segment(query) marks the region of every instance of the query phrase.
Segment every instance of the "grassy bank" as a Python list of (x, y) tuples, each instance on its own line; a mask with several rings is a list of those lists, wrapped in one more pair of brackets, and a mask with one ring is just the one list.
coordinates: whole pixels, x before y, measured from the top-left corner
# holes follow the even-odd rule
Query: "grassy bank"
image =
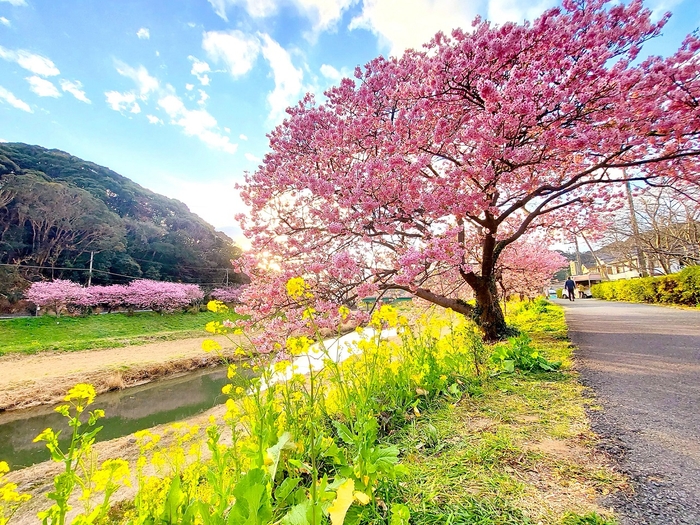
[(209, 322), (222, 320), (222, 315), (210, 312), (160, 314), (152, 312), (142, 312), (130, 315), (120, 313), (79, 317), (62, 317), (44, 316), (32, 318), (8, 319), (0, 320), (0, 355), (11, 353), (21, 353), (30, 354), (48, 350), (71, 351), (143, 344), (160, 340), (178, 339), (205, 335), (204, 325)]
[(392, 439), (402, 451), (408, 474), (400, 485), (399, 494), (411, 507), (412, 525), (444, 524), (509, 524), (605, 525), (618, 523), (595, 503), (598, 498), (624, 486), (624, 481), (594, 449), (595, 436), (591, 433), (585, 413), (586, 403), (575, 373), (570, 370), (573, 348), (568, 341), (563, 309), (554, 305), (527, 307), (523, 304), (515, 307), (509, 321), (530, 335), (536, 348), (552, 360), (562, 361), (562, 372), (548, 372), (500, 374), (482, 383), (457, 403), (447, 404), (425, 414)]

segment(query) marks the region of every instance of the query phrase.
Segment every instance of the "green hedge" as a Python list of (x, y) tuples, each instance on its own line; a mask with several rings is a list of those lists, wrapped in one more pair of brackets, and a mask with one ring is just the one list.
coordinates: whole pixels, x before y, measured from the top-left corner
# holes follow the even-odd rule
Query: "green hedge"
[(612, 300), (634, 302), (673, 304), (692, 306), (700, 306), (700, 265), (686, 268), (679, 273), (657, 277), (652, 277), (606, 282), (591, 286), (591, 292), (594, 297), (606, 300)]

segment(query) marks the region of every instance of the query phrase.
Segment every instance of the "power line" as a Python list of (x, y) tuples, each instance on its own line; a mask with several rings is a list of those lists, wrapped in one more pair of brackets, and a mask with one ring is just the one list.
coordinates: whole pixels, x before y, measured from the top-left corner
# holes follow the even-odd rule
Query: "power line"
[[(90, 270), (85, 268), (65, 267), (57, 267), (33, 265), (21, 265), (5, 263), (0, 263), (0, 266), (19, 268), (28, 268), (50, 270), (80, 271), (89, 272)], [(154, 280), (146, 278), (110, 272), (105, 270), (94, 269), (91, 271), (115, 276), (128, 278), (136, 280)], [(196, 282), (194, 283), (183, 283), (186, 284), (211, 285), (217, 285), (224, 284), (221, 282), (204, 283), (202, 282)], [(157, 281), (160, 282), (172, 282), (170, 281)]]

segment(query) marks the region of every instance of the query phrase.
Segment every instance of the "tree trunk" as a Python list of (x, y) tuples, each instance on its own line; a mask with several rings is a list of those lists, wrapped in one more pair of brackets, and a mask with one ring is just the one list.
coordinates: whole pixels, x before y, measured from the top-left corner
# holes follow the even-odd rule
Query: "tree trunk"
[(472, 285), (476, 300), (476, 307), (473, 315), (476, 322), (483, 331), (485, 341), (495, 341), (503, 339), (512, 334), (506, 323), (504, 315), (499, 302), (495, 279), (492, 277), (479, 277), (476, 286)]

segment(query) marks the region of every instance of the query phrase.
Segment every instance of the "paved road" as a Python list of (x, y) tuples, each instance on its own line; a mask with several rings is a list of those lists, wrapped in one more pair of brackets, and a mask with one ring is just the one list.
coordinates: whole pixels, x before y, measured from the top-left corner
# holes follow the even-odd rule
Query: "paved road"
[(700, 525), (700, 311), (586, 299), (573, 302), (557, 301), (565, 306), (571, 339), (579, 347), (578, 360), (583, 382), (594, 391), (604, 411), (591, 413), (594, 430), (602, 436), (602, 447), (618, 458), (620, 467), (631, 479), (636, 493), (632, 496), (618, 495), (605, 502), (620, 513), (622, 525)]

